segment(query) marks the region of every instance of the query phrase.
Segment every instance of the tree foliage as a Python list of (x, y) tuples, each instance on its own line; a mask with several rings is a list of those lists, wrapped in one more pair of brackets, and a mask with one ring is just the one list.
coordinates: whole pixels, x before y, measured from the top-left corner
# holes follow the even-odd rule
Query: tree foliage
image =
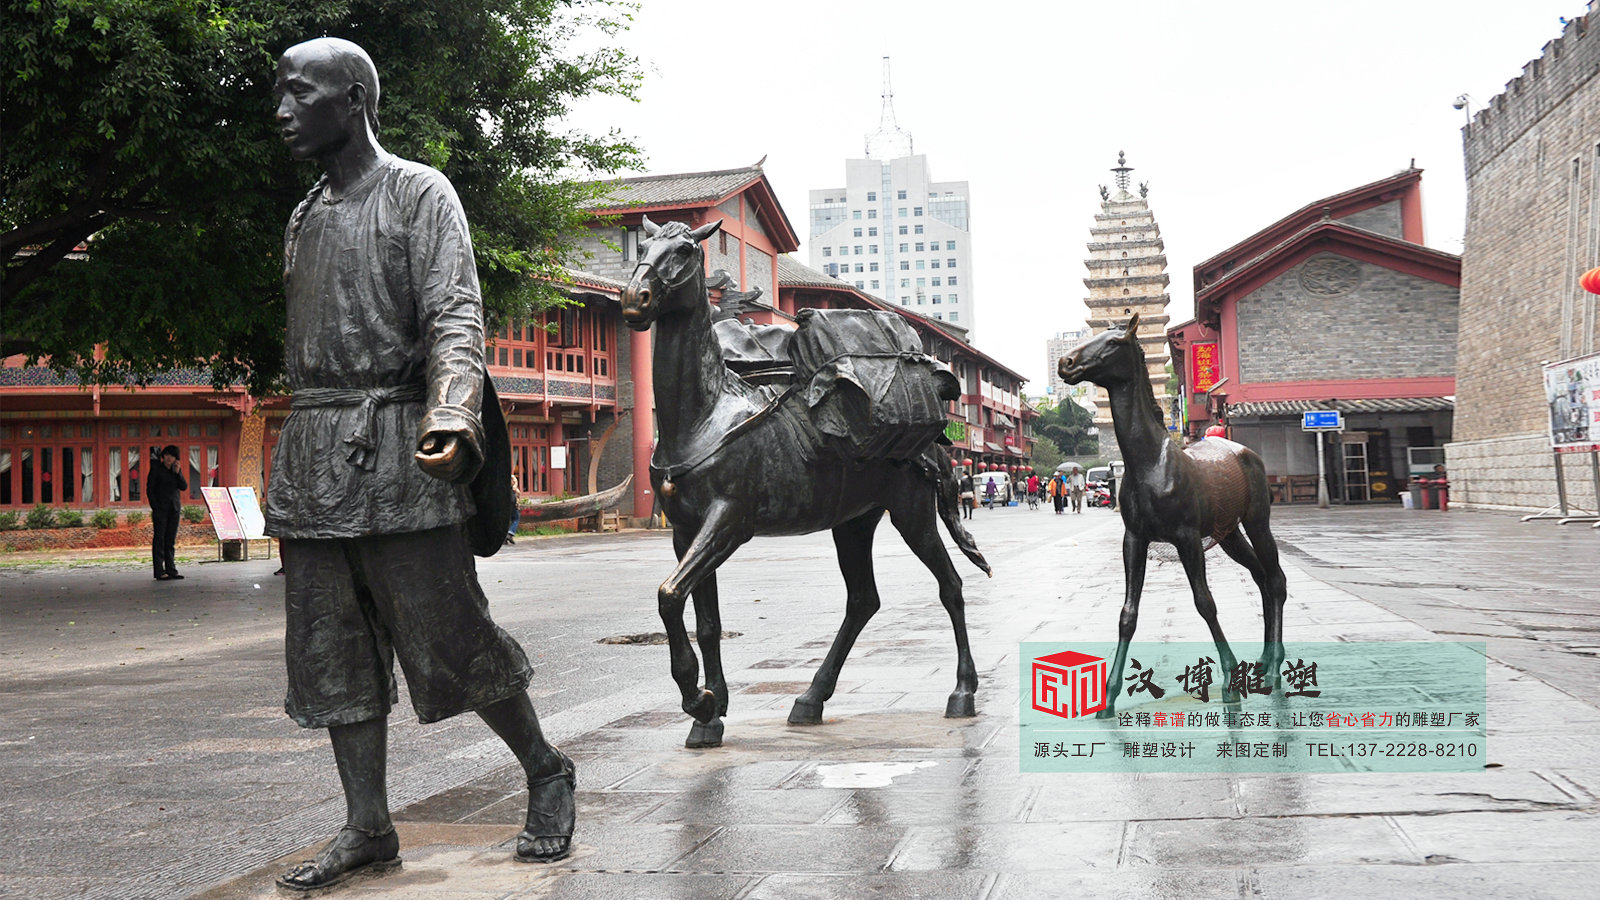
[[(273, 123), (271, 89), (277, 56), (295, 42), (322, 35), (349, 38), (366, 48), (380, 69), (380, 140), (389, 151), (437, 166), (452, 180), (468, 213), (486, 302), (494, 314), (524, 316), (562, 300), (546, 280), (574, 255), (594, 177), (630, 166), (638, 149), (617, 134), (591, 135), (564, 130), (559, 121), (574, 102), (596, 93), (632, 97), (641, 79), (637, 63), (608, 40), (628, 25), (632, 6), (598, 0), (6, 0), (0, 42), (6, 52), (0, 154), (0, 247), (5, 259), (2, 356), (22, 352), (89, 381), (116, 383), (183, 366), (210, 367), (215, 381), (269, 391), (283, 373), (282, 232), (290, 212), (318, 175), (311, 166), (291, 162)], [(592, 35), (602, 38), (599, 49), (578, 49)]]
[(1064, 399), (1058, 404), (1042, 411), (1034, 421), (1034, 430), (1036, 435), (1055, 444), (1063, 456), (1070, 457), (1097, 453), (1099, 449), (1098, 438), (1088, 433), (1093, 424), (1093, 414), (1072, 399)]

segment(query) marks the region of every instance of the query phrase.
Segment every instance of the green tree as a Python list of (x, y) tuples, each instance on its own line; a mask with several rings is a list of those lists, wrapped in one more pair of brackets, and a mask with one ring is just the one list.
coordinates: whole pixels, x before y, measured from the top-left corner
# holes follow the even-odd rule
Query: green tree
[(1053, 440), (1041, 437), (1035, 441), (1031, 458), (1031, 464), (1042, 477), (1054, 471), (1056, 467), (1065, 459), (1059, 448)]
[[(319, 35), (346, 37), (366, 47), (380, 69), (382, 140), (390, 151), (437, 166), (453, 181), (471, 221), (480, 277), (491, 315), (524, 317), (563, 300), (545, 280), (574, 256), (593, 179), (635, 164), (639, 150), (615, 132), (597, 136), (565, 130), (559, 121), (574, 102), (597, 93), (633, 97), (641, 77), (636, 62), (609, 40), (629, 24), (633, 5), (592, 0), (7, 0), (0, 35), (7, 56), (0, 107), (0, 250), (5, 258), (2, 354), (25, 353), (88, 381), (116, 383), (179, 367), (210, 367), (216, 384), (243, 383), (257, 393), (271, 390), (283, 373), (282, 232), (290, 212), (318, 175), (311, 166), (292, 164), (273, 123), (271, 89), (277, 56), (289, 45)], [(606, 39), (598, 49), (578, 50), (576, 44), (596, 34)]]
[(1097, 437), (1087, 432), (1093, 425), (1093, 414), (1073, 400), (1065, 400), (1059, 404), (1043, 412), (1034, 422), (1035, 434), (1054, 443), (1065, 457), (1097, 453), (1099, 448)]

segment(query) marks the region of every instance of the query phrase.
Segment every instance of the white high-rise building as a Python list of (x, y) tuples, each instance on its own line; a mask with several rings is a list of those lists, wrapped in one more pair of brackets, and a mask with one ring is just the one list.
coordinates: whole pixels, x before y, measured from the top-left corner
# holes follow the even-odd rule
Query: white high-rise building
[(846, 160), (846, 186), (810, 191), (809, 257), (811, 266), (873, 295), (909, 308), (928, 317), (954, 323), (966, 329), (969, 342), (975, 334), (974, 284), (971, 263), (970, 206), (968, 182), (933, 182), (926, 156), (914, 154), (911, 135), (895, 124), (889, 78), (889, 61), (885, 56), (882, 117), (878, 131), (866, 137), (866, 158)]
[(1058, 403), (1070, 396), (1077, 396), (1087, 391), (1082, 385), (1074, 386), (1067, 385), (1060, 377), (1058, 369), (1059, 360), (1075, 347), (1092, 336), (1091, 330), (1085, 327), (1075, 330), (1059, 332), (1046, 340), (1047, 395)]

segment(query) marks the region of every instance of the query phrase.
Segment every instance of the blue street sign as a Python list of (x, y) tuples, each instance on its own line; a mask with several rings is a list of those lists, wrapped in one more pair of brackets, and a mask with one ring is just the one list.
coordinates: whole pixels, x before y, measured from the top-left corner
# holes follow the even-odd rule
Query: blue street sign
[(1343, 426), (1342, 417), (1340, 411), (1303, 411), (1302, 430), (1342, 430)]

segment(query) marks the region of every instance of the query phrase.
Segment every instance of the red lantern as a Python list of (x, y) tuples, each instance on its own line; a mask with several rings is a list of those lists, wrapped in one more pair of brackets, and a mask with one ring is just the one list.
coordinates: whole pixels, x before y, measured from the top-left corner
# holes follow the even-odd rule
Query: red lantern
[(952, 467), (959, 467), (961, 463), (957, 460), (953, 459), (951, 461)]
[(1017, 465), (1009, 465), (1007, 468), (1009, 473), (1015, 473), (1017, 470)]
[(1584, 273), (1580, 278), (1580, 286), (1586, 291), (1595, 294), (1600, 294), (1600, 267), (1596, 267)]
[(979, 472), (987, 471), (988, 467), (987, 463), (981, 461), (978, 462), (976, 467)]
[(970, 468), (974, 465), (973, 459), (967, 458), (962, 460), (962, 466)]

